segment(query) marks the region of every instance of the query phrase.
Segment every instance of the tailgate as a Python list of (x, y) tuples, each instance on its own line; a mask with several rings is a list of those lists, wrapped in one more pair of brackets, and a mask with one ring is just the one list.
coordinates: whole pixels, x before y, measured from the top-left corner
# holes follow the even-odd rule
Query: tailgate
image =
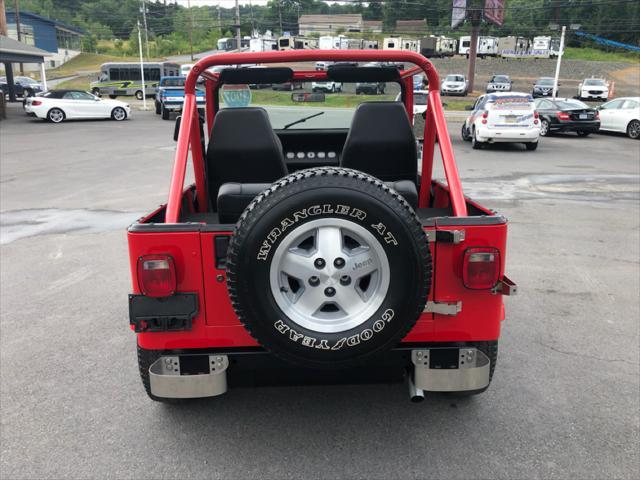
[(464, 219), (481, 224), (451, 224), (452, 219), (438, 219), (436, 229), (438, 237), (435, 243), (433, 291), (433, 302), (430, 306), (434, 313), (434, 341), (445, 341), (495, 340), (499, 337), (500, 323), (504, 316), (502, 295), (493, 291), (495, 289), (473, 290), (465, 287), (463, 279), (463, 268), (465, 253), (468, 249), (479, 247), (495, 248), (499, 253), (499, 278), (503, 280), (504, 274), (507, 229), (506, 220), (501, 217), (468, 217)]

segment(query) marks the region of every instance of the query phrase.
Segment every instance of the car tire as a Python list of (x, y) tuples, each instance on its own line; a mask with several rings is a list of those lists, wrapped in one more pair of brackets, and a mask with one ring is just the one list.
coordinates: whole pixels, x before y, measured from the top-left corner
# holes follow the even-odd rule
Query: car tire
[(546, 119), (542, 119), (540, 125), (540, 135), (543, 136), (548, 136), (551, 134), (549, 121)]
[(65, 120), (66, 116), (63, 110), (59, 108), (55, 107), (50, 109), (47, 113), (47, 117), (46, 117), (49, 122), (56, 123), (60, 123)]
[(170, 111), (166, 108), (163, 105), (161, 108), (161, 118), (164, 120), (169, 120), (170, 118)]
[(135, 92), (135, 98), (138, 100), (143, 100), (143, 92), (140, 90), (139, 90)]
[(337, 92), (336, 91), (336, 89), (335, 85), (332, 85), (330, 92), (333, 93)]
[(127, 119), (127, 114), (125, 109), (121, 107), (116, 107), (112, 110), (111, 115), (111, 119), (115, 120), (116, 121), (123, 121)]
[(470, 136), (467, 128), (465, 124), (463, 123), (461, 130), (461, 136), (463, 141), (467, 142), (471, 140), (471, 136)]
[(473, 396), (483, 393), (488, 389), (491, 383), (497, 363), (498, 355), (498, 340), (494, 341), (474, 342), (466, 346), (471, 347), (475, 347), (487, 356), (490, 361), (490, 373), (489, 384), (485, 387), (481, 389), (456, 392), (448, 392), (447, 395), (452, 397), (461, 398)]
[(160, 113), (161, 115), (161, 105), (160, 103), (156, 101), (155, 104), (155, 113), (159, 115)]
[(100, 89), (96, 87), (94, 87), (93, 89), (92, 87), (91, 93), (96, 96), (100, 96)]
[(360, 365), (365, 359), (394, 347), (408, 333), (422, 313), (431, 284), (431, 258), (425, 233), (412, 208), (399, 194), (377, 179), (358, 171), (340, 168), (325, 167), (303, 170), (286, 176), (258, 195), (245, 210), (236, 225), (227, 253), (226, 267), (228, 292), (236, 314), (245, 327), (262, 346), (275, 355), (294, 364), (308, 368), (332, 369)]
[(531, 142), (525, 143), (526, 150), (529, 151), (533, 151), (537, 150), (538, 146), (538, 142), (537, 141), (535, 142)]
[(110, 99), (116, 99), (117, 97), (117, 95), (109, 94), (111, 95), (108, 95)]
[(150, 350), (144, 349), (137, 345), (137, 355), (139, 370), (139, 372), (143, 386), (149, 398), (157, 402), (172, 404), (185, 403), (187, 399), (157, 397), (151, 393), (149, 367), (162, 356), (163, 352), (162, 350)]
[(580, 137), (585, 137), (589, 136), (591, 132), (585, 131), (577, 131), (576, 134)]
[(472, 149), (478, 150), (482, 148), (485, 142), (481, 142), (477, 140), (476, 131), (475, 133), (475, 128), (473, 128), (471, 134)]
[(31, 97), (34, 96), (34, 91), (30, 89), (25, 89), (23, 92), (23, 98)]
[(635, 140), (640, 139), (640, 121), (638, 120), (632, 120), (628, 125), (626, 131), (628, 137)]

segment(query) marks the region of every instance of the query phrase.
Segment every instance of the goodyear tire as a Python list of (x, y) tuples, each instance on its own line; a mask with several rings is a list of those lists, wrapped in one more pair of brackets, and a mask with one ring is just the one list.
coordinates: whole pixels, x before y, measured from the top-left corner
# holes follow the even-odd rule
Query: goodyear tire
[(229, 294), (238, 317), (259, 343), (273, 353), (296, 364), (313, 368), (336, 368), (357, 365), (370, 356), (394, 347), (414, 325), (424, 308), (431, 282), (431, 260), (426, 236), (414, 212), (402, 197), (378, 180), (357, 171), (338, 168), (318, 168), (297, 172), (285, 177), (257, 196), (244, 212), (237, 224), (227, 253), (227, 277)]

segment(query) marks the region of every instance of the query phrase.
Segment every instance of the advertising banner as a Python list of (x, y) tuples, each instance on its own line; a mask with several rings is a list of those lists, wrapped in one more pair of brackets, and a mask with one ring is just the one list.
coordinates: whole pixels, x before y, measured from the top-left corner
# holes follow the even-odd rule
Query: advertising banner
[(451, 27), (455, 28), (464, 22), (466, 16), (466, 12), (467, 0), (453, 0), (452, 11), (452, 16)]
[(489, 22), (501, 27), (504, 22), (504, 10), (505, 0), (485, 0), (484, 13), (484, 18)]

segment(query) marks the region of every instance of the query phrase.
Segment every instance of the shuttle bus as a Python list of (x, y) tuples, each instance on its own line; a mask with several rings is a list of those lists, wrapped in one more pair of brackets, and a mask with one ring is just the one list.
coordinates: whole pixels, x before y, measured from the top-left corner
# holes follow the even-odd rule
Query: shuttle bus
[(142, 73), (140, 63), (134, 62), (121, 63), (109, 62), (101, 65), (99, 77), (97, 81), (91, 83), (90, 87), (92, 92), (97, 95), (107, 95), (111, 98), (115, 98), (119, 96), (134, 96), (139, 100), (143, 99), (142, 76), (144, 72), (145, 90), (146, 96), (154, 96), (159, 82), (160, 78), (166, 76), (180, 76), (181, 67), (177, 63), (165, 62), (143, 62), (143, 71)]

